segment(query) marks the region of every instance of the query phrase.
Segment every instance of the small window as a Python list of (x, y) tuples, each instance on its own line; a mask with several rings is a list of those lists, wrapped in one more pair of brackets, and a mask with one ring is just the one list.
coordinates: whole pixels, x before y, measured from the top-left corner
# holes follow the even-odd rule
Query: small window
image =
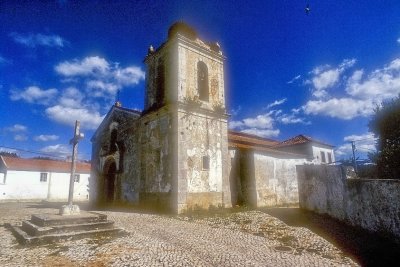
[(80, 174), (75, 174), (74, 177), (74, 182), (75, 182), (79, 183), (80, 181)]
[(40, 182), (47, 182), (47, 173), (40, 173)]
[(329, 151), (327, 154), (328, 159), (328, 163), (332, 163), (332, 155)]
[(321, 161), (322, 163), (326, 163), (325, 153), (322, 151), (320, 152), (321, 156)]
[(6, 179), (5, 173), (0, 173), (0, 184), (5, 184), (5, 177)]
[(202, 160), (203, 170), (209, 170), (210, 166), (210, 160), (209, 156), (203, 156)]

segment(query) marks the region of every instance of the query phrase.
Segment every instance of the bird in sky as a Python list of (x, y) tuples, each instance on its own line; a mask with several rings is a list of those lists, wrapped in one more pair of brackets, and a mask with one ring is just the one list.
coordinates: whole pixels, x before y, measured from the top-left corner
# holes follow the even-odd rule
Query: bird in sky
[(308, 15), (309, 14), (311, 10), (309, 4), (307, 4), (305, 10), (306, 14)]

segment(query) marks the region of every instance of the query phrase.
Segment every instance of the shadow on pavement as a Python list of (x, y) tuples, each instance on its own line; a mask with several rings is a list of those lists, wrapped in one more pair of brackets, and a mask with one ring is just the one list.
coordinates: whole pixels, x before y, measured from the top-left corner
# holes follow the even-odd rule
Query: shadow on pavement
[(313, 232), (324, 238), (333, 244), (354, 260), (363, 266), (400, 266), (400, 245), (389, 239), (356, 227), (351, 226), (325, 215), (321, 215), (298, 208), (265, 208), (260, 210), (283, 221), (290, 226), (301, 227), (307, 228)]

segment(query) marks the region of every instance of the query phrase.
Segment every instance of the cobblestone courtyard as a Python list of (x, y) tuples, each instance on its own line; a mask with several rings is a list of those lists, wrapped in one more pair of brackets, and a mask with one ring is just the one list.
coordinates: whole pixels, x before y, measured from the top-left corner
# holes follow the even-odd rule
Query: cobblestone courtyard
[(129, 233), (125, 236), (114, 239), (95, 240), (89, 239), (70, 241), (44, 246), (23, 247), (18, 245), (12, 234), (3, 224), (7, 223), (16, 224), (36, 213), (56, 213), (57, 209), (53, 206), (39, 203), (1, 203), (0, 208), (0, 266), (357, 266), (354, 262), (347, 257), (338, 249), (327, 241), (303, 227), (290, 227), (278, 219), (260, 211), (245, 211), (208, 217), (202, 216), (179, 216), (157, 215), (129, 212), (120, 212), (100, 211), (115, 221), (116, 225), (123, 228)]

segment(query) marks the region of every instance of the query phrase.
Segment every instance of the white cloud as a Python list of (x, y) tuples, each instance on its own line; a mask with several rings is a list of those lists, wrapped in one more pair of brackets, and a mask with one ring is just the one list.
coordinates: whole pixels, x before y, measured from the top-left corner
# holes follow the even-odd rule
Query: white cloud
[(376, 147), (375, 143), (376, 139), (373, 133), (367, 133), (359, 135), (351, 135), (344, 137), (343, 141), (346, 142), (335, 149), (335, 151), (336, 155), (343, 158), (352, 156), (352, 150), (351, 141), (355, 141), (356, 153), (357, 155), (362, 154), (367, 154), (367, 153), (376, 151)]
[(14, 124), (13, 126), (5, 128), (6, 131), (13, 132), (23, 132), (27, 131), (27, 127), (23, 125), (19, 124)]
[(45, 111), (46, 115), (52, 120), (62, 124), (73, 126), (76, 120), (79, 120), (82, 128), (91, 129), (96, 129), (99, 125), (103, 119), (103, 116), (100, 116), (99, 112), (94, 110), (90, 110), (83, 107), (79, 108), (75, 108), (58, 105), (47, 108)]
[(63, 91), (62, 96), (59, 98), (58, 103), (60, 105), (66, 107), (74, 108), (78, 108), (82, 106), (82, 102), (84, 98), (84, 95), (77, 89), (73, 87), (70, 87)]
[(325, 101), (323, 100), (311, 100), (306, 103), (302, 108), (305, 114), (320, 115), (324, 115), (329, 116), (334, 118), (338, 118), (348, 120), (358, 116), (367, 116), (372, 114), (374, 109), (375, 105), (372, 101), (359, 100), (350, 98), (333, 98)]
[(105, 74), (109, 71), (110, 67), (109, 63), (103, 58), (96, 56), (87, 57), (80, 61), (76, 59), (71, 61), (66, 61), (59, 64), (55, 66), (56, 72), (64, 76), (83, 76), (100, 74)]
[(37, 33), (39, 34), (21, 34), (13, 32), (9, 35), (14, 41), (15, 42), (22, 45), (33, 48), (38, 46), (57, 47), (64, 47), (67, 43), (68, 42), (61, 37), (57, 35), (48, 35)]
[(111, 83), (107, 83), (99, 80), (91, 80), (86, 83), (87, 88), (90, 89), (91, 92), (93, 92), (93, 96), (98, 97), (104, 97), (104, 94), (113, 95), (115, 95), (117, 92), (119, 88), (119, 86), (115, 84)]
[(252, 128), (248, 128), (250, 129), (241, 130), (241, 132), (242, 132), (259, 136), (267, 138), (276, 137), (280, 134), (280, 130), (278, 129), (264, 129)]
[(51, 155), (51, 156), (64, 157), (72, 154), (72, 149), (69, 147), (62, 144), (57, 144), (55, 145), (47, 146), (40, 149), (40, 151)]
[(233, 129), (244, 128), (249, 128), (268, 129), (272, 129), (274, 120), (270, 115), (274, 112), (269, 112), (269, 113), (258, 115), (252, 118), (246, 118), (242, 120), (238, 121), (233, 121), (229, 122), (229, 127)]
[(140, 67), (130, 66), (123, 68), (117, 63), (109, 62), (105, 59), (97, 56), (90, 56), (92, 57), (87, 57), (81, 60), (64, 61), (55, 66), (55, 71), (59, 74), (67, 78), (67, 79), (63, 81), (77, 84), (81, 83), (90, 96), (107, 98), (114, 97), (117, 91), (124, 87), (136, 85), (145, 78), (145, 74)]
[(36, 141), (46, 142), (49, 141), (54, 141), (59, 139), (59, 136), (55, 135), (37, 135), (39, 136), (35, 136), (34, 139)]
[(267, 105), (266, 109), (268, 109), (272, 107), (280, 105), (286, 102), (287, 100), (287, 98), (282, 98), (284, 99), (276, 100), (273, 102)]
[(329, 96), (326, 90), (334, 86), (339, 82), (341, 74), (346, 70), (351, 67), (356, 63), (356, 59), (345, 59), (337, 68), (333, 68), (328, 65), (318, 66), (311, 72), (313, 76), (310, 81), (307, 82), (312, 84), (314, 88), (313, 89), (313, 96), (319, 98), (323, 98)]
[(295, 82), (297, 80), (301, 78), (301, 75), (298, 75), (296, 76), (289, 81), (288, 80), (287, 84), (291, 84)]
[(269, 115), (271, 114), (261, 114), (263, 115), (258, 115), (254, 118), (249, 118), (243, 119), (244, 126), (252, 128), (269, 129), (271, 129), (273, 126), (274, 119)]
[(296, 124), (300, 123), (301, 124), (305, 124), (307, 125), (312, 124), (304, 118), (294, 116), (296, 115), (294, 114), (283, 114), (277, 118), (281, 123), (286, 124)]
[(28, 140), (28, 137), (24, 134), (17, 134), (14, 136), (14, 140), (17, 141), (24, 141)]
[(229, 128), (238, 130), (242, 132), (257, 135), (263, 137), (274, 137), (280, 134), (279, 129), (274, 129), (274, 123), (275, 119), (272, 117), (281, 112), (273, 110), (265, 114), (258, 115), (254, 117), (246, 118), (242, 120), (229, 122)]
[[(375, 106), (383, 101), (396, 97), (400, 92), (400, 58), (396, 58), (388, 64), (367, 74), (363, 69), (355, 70), (344, 84), (344, 96), (338, 97), (334, 97), (328, 98), (327, 90), (319, 90), (324, 87), (315, 87), (313, 94), (317, 99), (309, 100), (302, 108), (305, 114), (319, 115), (323, 115), (346, 120), (361, 116), (365, 117), (373, 114)], [(355, 60), (346, 60), (336, 69), (339, 74), (348, 68), (354, 65)], [(327, 73), (326, 66), (324, 70), (315, 70), (311, 73), (320, 75)], [(325, 99), (320, 98), (325, 97)]]
[(229, 127), (232, 129), (237, 129), (243, 127), (244, 125), (243, 121), (230, 121), (229, 123)]
[(397, 44), (398, 42), (400, 45), (400, 38), (398, 38), (397, 40)]
[(338, 69), (332, 69), (334, 70), (329, 70), (322, 73), (312, 79), (312, 82), (317, 91), (320, 90), (333, 86), (339, 79), (339, 73)]
[(350, 95), (357, 98), (364, 99), (376, 99), (374, 100), (379, 101), (396, 97), (400, 92), (400, 58), (397, 58), (388, 65), (381, 69), (377, 69), (370, 74), (363, 80), (364, 72), (363, 70), (356, 70), (353, 74), (349, 79), (347, 83), (346, 92)]
[(45, 90), (40, 88), (36, 86), (30, 86), (26, 88), (24, 88), (26, 89), (21, 91), (15, 90), (11, 90), (10, 93), (10, 99), (14, 101), (21, 100), (23, 100), (29, 103), (33, 103), (46, 105), (47, 104), (56, 96), (58, 92), (57, 89), (52, 88), (50, 89)]
[(24, 141), (28, 140), (28, 136), (27, 138), (26, 133), (28, 129), (26, 126), (19, 124), (14, 124), (13, 126), (9, 127), (5, 127), (4, 130), (6, 132), (12, 133), (14, 134), (13, 139), (16, 141)]
[(230, 112), (232, 115), (233, 116), (237, 116), (242, 109), (243, 108), (239, 105), (236, 109), (234, 108), (232, 108)]
[(125, 68), (121, 69), (117, 68), (113, 73), (116, 80), (119, 84), (127, 86), (137, 84), (146, 77), (143, 71), (138, 67), (133, 66)]

